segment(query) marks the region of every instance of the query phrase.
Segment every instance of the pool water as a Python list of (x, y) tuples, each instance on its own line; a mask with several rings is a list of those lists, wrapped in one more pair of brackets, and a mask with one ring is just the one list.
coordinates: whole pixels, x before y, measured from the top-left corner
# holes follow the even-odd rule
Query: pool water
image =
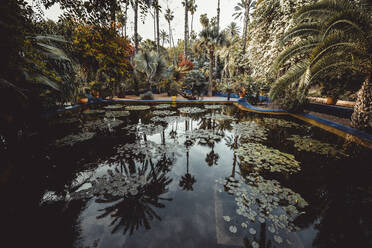
[(371, 151), (352, 142), (290, 117), (274, 117), (245, 112), (232, 105), (194, 104), (123, 105), (113, 104), (88, 108), (61, 114), (49, 122), (42, 133), (23, 146), (7, 160), (11, 172), (4, 171), (0, 178), (2, 199), (1, 216), (6, 247), (127, 247), (131, 248), (158, 247), (372, 247), (372, 182)]

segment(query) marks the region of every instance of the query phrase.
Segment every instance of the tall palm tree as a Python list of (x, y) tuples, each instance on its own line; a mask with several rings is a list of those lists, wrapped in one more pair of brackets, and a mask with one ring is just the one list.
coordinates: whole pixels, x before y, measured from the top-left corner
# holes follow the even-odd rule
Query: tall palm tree
[(184, 0), (182, 3), (185, 9), (185, 13), (184, 16), (185, 20), (184, 33), (184, 54), (187, 59), (187, 55), (188, 39), (188, 35), (189, 31), (188, 30), (188, 14), (189, 2), (188, 0)]
[(246, 50), (247, 37), (248, 27), (250, 20), (250, 9), (254, 7), (256, 3), (256, 1), (250, 0), (242, 0), (234, 7), (235, 12), (233, 15), (235, 19), (240, 19), (240, 21), (244, 15), (243, 26), (243, 52), (244, 55)]
[(154, 0), (153, 3), (153, 7), (155, 12), (156, 36), (157, 51), (159, 54), (160, 50), (160, 35), (159, 18), (159, 13), (161, 8), (158, 0)]
[(167, 22), (168, 22), (169, 28), (169, 42), (170, 46), (173, 46), (174, 48), (174, 41), (172, 33), (171, 24), (171, 23), (174, 18), (174, 12), (168, 7), (166, 10), (166, 11), (164, 16)]
[(196, 11), (198, 6), (197, 6), (195, 2), (197, 1), (195, 0), (190, 0), (189, 5), (189, 10), (191, 14), (191, 22), (189, 36), (189, 38), (193, 30), (193, 23), (194, 15)]
[(231, 22), (226, 29), (227, 34), (231, 36), (232, 37), (238, 36), (240, 32), (240, 29), (236, 23), (237, 22)]
[(165, 30), (163, 30), (160, 32), (160, 36), (162, 41), (162, 46), (164, 46), (165, 41), (170, 39), (169, 38), (169, 37)]
[(208, 26), (204, 27), (200, 34), (200, 40), (198, 46), (199, 47), (206, 50), (208, 55), (209, 61), (209, 79), (208, 92), (208, 96), (212, 96), (213, 80), (213, 71), (215, 56), (215, 52), (217, 47), (225, 44), (226, 42), (226, 38), (224, 33), (223, 32), (219, 32), (216, 25), (214, 25), (208, 21)]
[[(352, 71), (367, 76), (358, 95), (357, 101), (352, 118), (352, 125), (357, 128), (368, 128), (369, 124), (372, 120), (372, 115), (370, 109), (372, 106), (372, 86), (371, 82), (372, 66), (372, 44), (371, 39), (372, 35), (371, 16), (365, 9), (346, 0), (324, 0), (305, 7), (298, 11), (295, 16), (297, 25), (283, 36), (283, 43), (298, 37), (302, 38), (280, 54), (274, 63), (274, 67), (278, 73), (282, 73), (283, 68), (288, 67), (288, 61), (291, 59), (297, 59), (298, 63), (290, 67), (283, 76), (279, 77), (271, 88), (270, 94), (273, 99), (278, 99), (284, 96), (289, 92), (293, 93), (294, 100), (290, 101), (286, 108), (295, 108), (297, 104), (302, 104), (305, 100), (308, 89), (312, 84), (316, 83), (325, 78), (338, 79), (345, 75), (345, 71)], [(328, 79), (328, 83), (332, 81)]]
[(218, 0), (217, 13), (217, 28), (219, 32), (220, 29), (220, 0)]

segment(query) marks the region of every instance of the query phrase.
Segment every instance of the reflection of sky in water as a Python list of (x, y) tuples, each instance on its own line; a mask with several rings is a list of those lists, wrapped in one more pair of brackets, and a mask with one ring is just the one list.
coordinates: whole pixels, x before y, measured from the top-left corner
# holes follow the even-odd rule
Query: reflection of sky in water
[[(201, 145), (196, 141), (189, 149), (189, 166), (188, 171), (196, 181), (192, 186), (192, 191), (182, 190), (180, 182), (187, 172), (187, 160), (185, 143), (186, 139), (184, 133), (186, 129), (185, 119), (189, 121), (188, 128), (194, 130), (199, 128), (200, 121), (187, 118), (182, 119), (167, 126), (164, 131), (166, 143), (172, 146), (175, 142), (183, 147), (175, 155), (175, 163), (169, 167), (168, 177), (174, 180), (167, 186), (168, 192), (159, 196), (172, 199), (171, 201), (161, 200), (158, 201), (166, 206), (162, 208), (150, 206), (162, 220), (155, 219), (149, 220), (150, 229), (141, 226), (130, 235), (129, 231), (123, 236), (123, 227), (113, 234), (112, 231), (116, 223), (111, 223), (114, 219), (110, 214), (102, 218), (96, 218), (102, 214), (102, 209), (114, 205), (122, 200), (106, 203), (99, 203), (94, 201), (95, 198), (89, 200), (79, 215), (78, 224), (80, 231), (80, 238), (74, 243), (78, 247), (145, 247), (216, 247), (217, 242), (222, 247), (241, 246), (243, 237), (247, 234), (250, 241), (254, 237), (249, 235), (248, 229), (252, 227), (258, 232), (255, 237), (259, 239), (261, 224), (257, 222), (250, 222), (246, 229), (241, 229), (242, 217), (236, 215), (237, 206), (234, 197), (224, 192), (220, 193), (215, 189), (216, 179), (224, 179), (232, 175), (234, 154), (232, 150), (227, 146), (224, 137), (234, 136), (234, 131), (223, 130), (224, 136), (221, 140), (212, 144)], [(293, 154), (302, 161), (307, 159), (308, 154), (303, 155), (295, 152), (284, 140), (292, 134), (298, 132), (302, 135), (309, 135), (308, 128), (301, 133), (301, 129), (279, 128), (275, 125), (275, 120), (270, 120), (270, 124), (275, 128), (275, 132), (269, 131), (268, 140), (262, 142), (269, 147), (272, 142), (274, 148)], [(292, 247), (312, 247), (312, 243), (317, 234), (318, 230), (314, 228), (311, 221), (304, 228), (290, 235), (296, 246)], [(88, 177), (96, 178), (107, 174), (108, 170), (114, 168), (115, 162), (112, 158), (109, 162), (101, 162), (96, 168), (79, 174), (77, 182), (81, 182)], [(287, 178), (278, 175), (276, 179), (283, 183), (297, 193), (309, 191), (303, 187), (298, 192), (297, 187), (301, 181), (301, 177), (292, 181)], [(208, 166), (206, 158), (211, 151), (213, 145), (213, 150), (219, 157), (216, 165)], [(162, 133), (147, 135), (146, 140), (160, 144), (163, 142)], [(323, 132), (316, 131), (312, 136), (316, 139), (326, 138)], [(228, 231), (231, 225), (238, 226), (238, 232), (234, 234)], [(170, 131), (177, 129), (177, 140), (171, 138)], [(233, 217), (231, 222), (227, 223), (221, 218), (226, 215)], [(259, 125), (263, 125), (261, 121), (266, 118), (250, 118)], [(240, 170), (238, 162), (235, 168), (235, 176), (239, 177)], [(266, 239), (273, 239), (266, 226)], [(79, 190), (88, 188), (92, 184), (86, 183)], [(280, 245), (274, 243), (276, 247), (287, 247), (285, 242)], [(152, 161), (155, 167), (157, 161)], [(136, 167), (141, 163), (136, 161)]]

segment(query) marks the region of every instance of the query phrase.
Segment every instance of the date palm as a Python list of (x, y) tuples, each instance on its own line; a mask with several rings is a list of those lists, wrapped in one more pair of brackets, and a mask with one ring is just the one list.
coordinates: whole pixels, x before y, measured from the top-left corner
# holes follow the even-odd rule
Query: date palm
[[(270, 94), (273, 99), (279, 99), (286, 95), (286, 92), (292, 92), (294, 97), (287, 106), (291, 108), (298, 104), (302, 104), (305, 101), (307, 92), (310, 86), (325, 78), (339, 78), (344, 75), (345, 71), (349, 70), (367, 76), (358, 95), (357, 101), (352, 118), (352, 125), (357, 128), (367, 128), (372, 120), (372, 115), (370, 110), (372, 103), (372, 85), (371, 81), (372, 67), (371, 16), (365, 8), (345, 0), (324, 0), (305, 7), (298, 11), (295, 16), (297, 25), (286, 33), (282, 39), (284, 43), (299, 37), (300, 41), (296, 42), (280, 54), (275, 62), (274, 67), (279, 74), (283, 73), (283, 68), (290, 66), (290, 68), (280, 77), (276, 81), (271, 89)], [(295, 59), (299, 62), (291, 66), (288, 61)], [(326, 84), (333, 80), (329, 80)]]
[(256, 5), (256, 1), (250, 0), (241, 0), (235, 7), (234, 9), (235, 11), (233, 15), (233, 18), (241, 20), (243, 16), (244, 17), (243, 22), (243, 54), (245, 53), (246, 49), (247, 37), (248, 27), (250, 20), (250, 10)]
[(169, 45), (174, 47), (174, 41), (172, 33), (171, 24), (172, 20), (173, 22), (174, 16), (174, 12), (168, 7), (166, 10), (165, 14), (164, 16), (167, 22), (168, 22), (169, 30)]
[(164, 46), (165, 41), (169, 41), (170, 38), (169, 37), (165, 30), (162, 30), (160, 33), (160, 37), (162, 42), (162, 46)]
[(193, 31), (193, 23), (194, 15), (196, 11), (198, 6), (197, 6), (195, 2), (197, 1), (195, 0), (190, 0), (189, 5), (189, 11), (191, 15), (191, 22), (189, 35), (190, 37), (190, 35)]

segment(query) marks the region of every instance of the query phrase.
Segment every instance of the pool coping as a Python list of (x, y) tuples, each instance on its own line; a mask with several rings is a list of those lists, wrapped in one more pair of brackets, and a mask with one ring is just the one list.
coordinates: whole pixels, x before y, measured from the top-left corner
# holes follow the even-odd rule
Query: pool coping
[(284, 110), (278, 109), (268, 109), (258, 108), (251, 105), (244, 98), (240, 98), (234, 105), (238, 107), (243, 110), (262, 114), (283, 115), (288, 115), (309, 123), (313, 125), (321, 128), (329, 132), (333, 133), (346, 139), (357, 143), (372, 150), (372, 135), (356, 129), (322, 118), (311, 114), (305, 113), (291, 113)]
[(297, 114), (299, 113), (291, 113), (281, 109), (267, 109), (255, 107), (251, 105), (247, 102), (245, 98), (239, 98), (241, 99), (225, 100), (178, 100), (174, 101), (170, 100), (117, 100), (113, 99), (109, 100), (101, 100), (92, 102), (85, 104), (80, 104), (59, 109), (53, 112), (56, 113), (61, 113), (70, 110), (78, 109), (78, 108), (98, 103), (171, 103), (175, 104), (180, 103), (231, 103), (242, 110), (262, 114), (280, 115), (284, 115), (291, 116), (321, 128), (327, 131), (335, 134), (346, 139), (357, 143), (372, 150), (372, 135), (356, 129), (307, 113)]

